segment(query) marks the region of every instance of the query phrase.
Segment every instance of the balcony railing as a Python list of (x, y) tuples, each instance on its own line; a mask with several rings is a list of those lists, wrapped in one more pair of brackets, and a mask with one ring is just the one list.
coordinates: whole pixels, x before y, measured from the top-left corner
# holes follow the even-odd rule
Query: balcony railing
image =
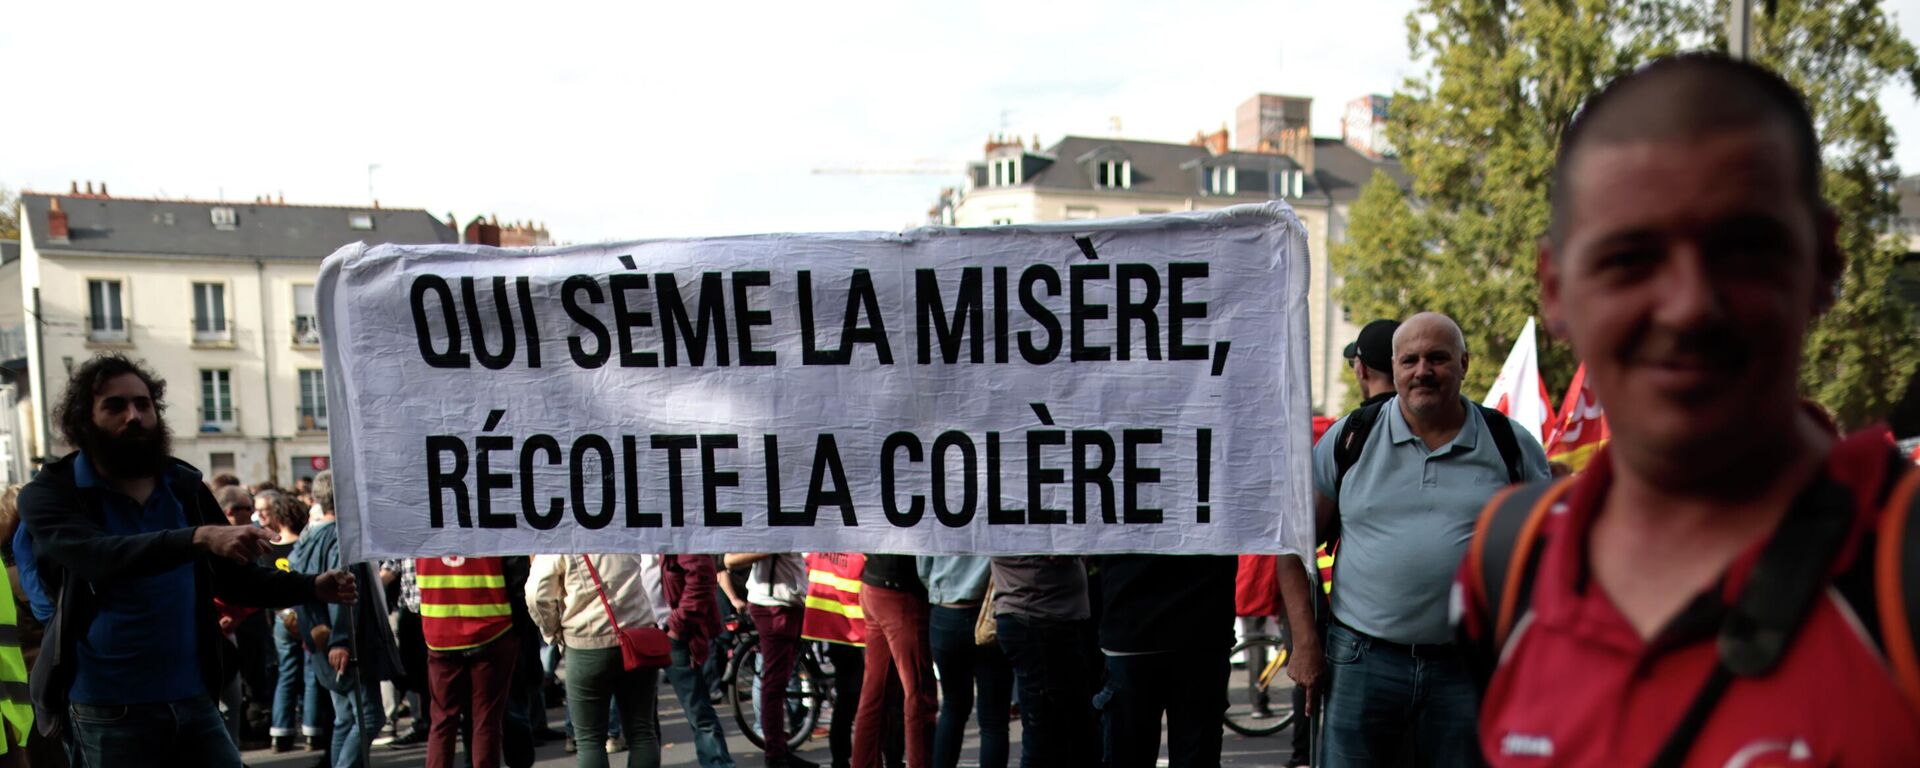
[(324, 407), (315, 407), (303, 406), (298, 409), (296, 422), (300, 432), (323, 432), (328, 430), (328, 418)]
[(316, 346), (321, 343), (320, 326), (316, 315), (296, 315), (292, 321), (292, 344), (299, 346)]
[(209, 410), (203, 406), (199, 409), (200, 421), (199, 432), (205, 434), (239, 434), (238, 408), (229, 406), (225, 408)]
[(118, 343), (130, 342), (130, 324), (124, 316), (111, 316), (104, 318), (105, 322), (95, 322), (99, 318), (89, 315), (86, 319), (87, 337), (89, 342)]
[(192, 339), (195, 344), (208, 345), (231, 344), (235, 337), (234, 328), (231, 322), (226, 323), (217, 330), (203, 330), (203, 323), (196, 320), (192, 327)]

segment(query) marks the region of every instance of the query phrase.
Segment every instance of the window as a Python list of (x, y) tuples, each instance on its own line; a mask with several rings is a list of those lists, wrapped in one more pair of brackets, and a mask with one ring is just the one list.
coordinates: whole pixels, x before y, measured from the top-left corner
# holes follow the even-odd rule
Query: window
[(1064, 219), (1069, 220), (1077, 220), (1092, 219), (1098, 217), (1098, 209), (1094, 207), (1080, 206), (1067, 206), (1064, 211)]
[(215, 207), (210, 210), (211, 222), (215, 229), (229, 231), (237, 228), (237, 216), (235, 210), (230, 207)]
[[(1242, 192), (1261, 194), (1272, 194), (1277, 196), (1285, 191), (1273, 186), (1269, 172), (1264, 169), (1238, 169), (1236, 173), (1236, 189)], [(1284, 178), (1284, 171), (1280, 171), (1281, 178)]]
[(95, 341), (124, 341), (129, 339), (123, 308), (122, 283), (117, 280), (88, 280), (90, 309), (89, 320), (89, 339)]
[(1131, 185), (1131, 165), (1130, 160), (1110, 160), (1099, 162), (1097, 166), (1098, 173), (1097, 177), (1098, 187), (1112, 189), (1128, 189)]
[(991, 219), (991, 225), (996, 226), (1004, 226), (1014, 224), (1013, 219), (1009, 217), (995, 217)]
[(300, 395), (297, 423), (300, 431), (325, 431), (328, 427), (326, 401), (326, 396), (322, 371), (317, 369), (298, 370)]
[(1211, 195), (1237, 195), (1237, 173), (1235, 168), (1231, 166), (1217, 166), (1210, 169), (1207, 175), (1207, 185), (1206, 192)]
[(313, 285), (294, 285), (293, 290), (293, 305), (294, 312), (292, 334), (292, 343), (296, 345), (318, 345), (320, 341), (320, 328), (318, 324), (314, 289)]
[(1015, 186), (1022, 183), (1020, 158), (1015, 157), (992, 160), (990, 171), (990, 185), (995, 187), (1006, 186)]
[(225, 303), (224, 284), (195, 282), (193, 286), (195, 316), (194, 317), (194, 342), (224, 341), (229, 338)]
[(231, 452), (214, 452), (209, 454), (209, 464), (210, 474), (215, 475), (226, 473), (230, 474), (235, 473), (235, 454)]
[(370, 231), (374, 229), (373, 219), (370, 213), (359, 212), (349, 213), (349, 223), (350, 229), (358, 231)]
[(204, 369), (200, 371), (201, 389), (201, 432), (225, 432), (234, 430), (235, 413), (230, 380), (230, 371), (216, 369), (212, 370)]

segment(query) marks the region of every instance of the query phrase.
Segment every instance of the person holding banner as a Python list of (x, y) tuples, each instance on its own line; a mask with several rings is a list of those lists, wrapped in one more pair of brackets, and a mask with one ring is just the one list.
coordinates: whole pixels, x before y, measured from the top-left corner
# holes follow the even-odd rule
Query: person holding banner
[[(884, 732), (896, 718), (904, 727), (907, 768), (931, 767), (936, 708), (935, 680), (928, 631), (929, 607), (926, 588), (917, 572), (916, 557), (909, 555), (869, 555), (863, 572), (860, 598), (867, 629), (863, 692), (854, 734), (854, 765), (858, 768), (880, 768)], [(892, 713), (885, 705), (889, 674), (897, 675), (903, 693), (902, 712)]]
[(1605, 406), (1610, 439), (1577, 476), (1510, 491), (1488, 506), (1456, 586), (1462, 642), (1487, 677), (1477, 743), (1494, 766), (1530, 766), (1542, 763), (1675, 766), (1920, 766), (1920, 662), (1915, 645), (1920, 474), (1900, 463), (1883, 425), (1839, 438), (1802, 399), (1803, 353), (1812, 327), (1835, 301), (1846, 267), (1835, 214), (1822, 197), (1822, 149), (1808, 103), (1788, 80), (1756, 64), (1708, 53), (1662, 58), (1612, 81), (1586, 102), (1562, 136), (1554, 173), (1551, 228), (1540, 243), (1537, 263), (1546, 325), (1584, 359), (1587, 385)]
[(788, 733), (785, 695), (768, 693), (787, 690), (800, 645), (807, 585), (804, 559), (797, 553), (763, 554), (730, 553), (723, 559), (726, 568), (750, 566), (747, 588), (748, 613), (758, 631), (761, 658), (759, 706), (766, 763), (770, 768), (815, 768), (811, 762), (792, 754), (786, 742)]
[(978, 644), (975, 630), (982, 611), (991, 609), (981, 604), (988, 590), (990, 561), (984, 556), (923, 556), (918, 558), (918, 572), (928, 591), (931, 604), (929, 622), (930, 648), (940, 683), (940, 705), (935, 734), (933, 764), (935, 768), (955, 768), (958, 763), (970, 708), (977, 702), (980, 739), (979, 768), (1005, 768), (1008, 762), (1013, 670), (997, 643)]
[(1087, 569), (1078, 556), (999, 556), (991, 558), (991, 575), (996, 591), (993, 607), (998, 638), (1015, 671), (1022, 723), (1021, 768), (1075, 765), (1089, 761), (1087, 756), (1101, 754), (1099, 731), (1091, 704), (1099, 662), (1088, 654), (1094, 643)]
[(262, 528), (228, 525), (198, 470), (171, 456), (170, 432), (163, 415), (165, 384), (145, 368), (118, 354), (95, 357), (75, 369), (55, 410), (60, 437), (78, 450), (47, 465), (19, 494), (18, 505), (41, 585), (56, 606), (30, 683), (37, 721), (69, 726), (76, 752), (91, 766), (195, 765), (239, 768), (241, 760), (213, 702), (225, 681), (213, 600), (216, 595), (240, 605), (280, 608), (309, 601), (350, 602), (357, 597), (355, 578), (341, 570), (312, 575), (267, 570), (253, 563), (274, 537)]
[[(1449, 590), (1481, 506), (1505, 483), (1548, 478), (1545, 452), (1530, 434), (1494, 410), (1466, 401), (1459, 388), (1471, 360), (1458, 325), (1443, 315), (1422, 312), (1406, 320), (1393, 334), (1395, 397), (1346, 416), (1313, 449), (1313, 475), (1321, 538), (1341, 538), (1336, 567), (1338, 586), (1331, 594), (1331, 622), (1322, 642), (1306, 641), (1305, 648), (1324, 647), (1324, 657), (1301, 650), (1289, 671), (1296, 680), (1316, 678), (1323, 660), (1334, 668), (1323, 729), (1325, 761), (1331, 767), (1393, 765), (1406, 758), (1427, 766), (1470, 766), (1476, 761), (1473, 736), (1475, 690), (1466, 665), (1453, 645), (1447, 610)], [(1283, 587), (1291, 603), (1305, 580), (1303, 569), (1282, 568)], [(1311, 634), (1295, 622), (1295, 642)]]
[[(654, 715), (658, 676), (653, 669), (625, 670), (619, 640), (620, 626), (653, 625), (655, 613), (643, 581), (641, 556), (623, 554), (595, 555), (535, 555), (525, 592), (530, 613), (546, 640), (565, 648), (567, 707), (573, 724), (576, 764), (582, 768), (608, 768), (607, 725), (613, 703), (617, 702), (628, 747), (627, 768), (659, 766), (661, 747)], [(676, 640), (673, 656), (683, 656), (682, 645)]]
[(710, 555), (660, 555), (661, 589), (671, 644), (671, 663), (665, 673), (694, 732), (694, 743), (701, 768), (732, 768), (735, 763), (727, 748), (725, 732), (709, 695), (710, 686), (704, 662), (713, 651), (713, 639), (721, 629), (717, 607), (717, 571), (714, 557)]

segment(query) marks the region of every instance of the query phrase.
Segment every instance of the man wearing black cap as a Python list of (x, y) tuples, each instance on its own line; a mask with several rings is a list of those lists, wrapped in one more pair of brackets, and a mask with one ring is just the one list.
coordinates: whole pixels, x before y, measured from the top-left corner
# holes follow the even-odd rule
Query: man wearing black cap
[(1380, 319), (1368, 323), (1360, 332), (1356, 340), (1345, 347), (1344, 356), (1350, 365), (1363, 398), (1362, 407), (1391, 397), (1395, 392), (1392, 371), (1392, 338), (1399, 325), (1398, 320)]

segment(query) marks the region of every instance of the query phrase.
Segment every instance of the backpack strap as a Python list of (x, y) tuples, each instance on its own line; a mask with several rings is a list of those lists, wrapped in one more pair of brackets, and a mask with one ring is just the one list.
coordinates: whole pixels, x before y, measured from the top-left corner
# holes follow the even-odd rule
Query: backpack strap
[(1483, 405), (1475, 404), (1481, 414), (1491, 436), (1507, 469), (1510, 484), (1517, 484), (1523, 481), (1522, 456), (1513, 423), (1506, 415), (1495, 409)]
[(1920, 709), (1920, 647), (1916, 647), (1916, 637), (1920, 637), (1920, 471), (1908, 471), (1893, 493), (1883, 515), (1876, 545), (1874, 578), (1877, 606), (1886, 651), (1897, 685), (1916, 709)]
[(1570, 477), (1559, 480), (1512, 486), (1502, 490), (1484, 507), (1477, 522), (1468, 553), (1469, 572), (1481, 603), (1488, 607), (1492, 621), (1492, 658), (1497, 659), (1508, 638), (1519, 615), (1525, 612), (1542, 550), (1540, 530), (1551, 508), (1572, 485)]
[(1383, 400), (1354, 410), (1346, 417), (1341, 431), (1337, 437), (1334, 454), (1336, 467), (1334, 498), (1337, 503), (1344, 481), (1345, 474), (1357, 463), (1385, 403), (1391, 400)]

